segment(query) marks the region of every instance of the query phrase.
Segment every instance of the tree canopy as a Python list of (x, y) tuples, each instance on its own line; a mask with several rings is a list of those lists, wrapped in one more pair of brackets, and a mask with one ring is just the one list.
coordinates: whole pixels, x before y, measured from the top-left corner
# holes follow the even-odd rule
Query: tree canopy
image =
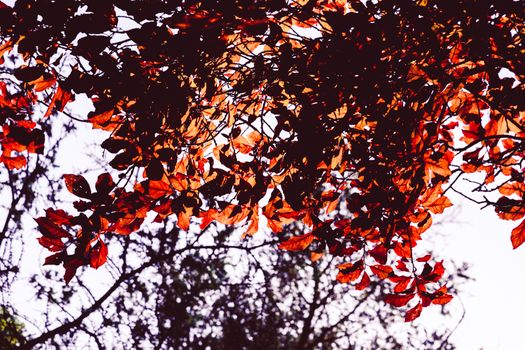
[[(301, 226), (300, 233), (279, 243), (282, 249), (292, 251), (309, 250), (314, 261), (327, 254), (342, 257), (337, 280), (365, 290), (376, 277), (392, 283), (383, 300), (399, 308), (411, 303), (404, 319), (412, 321), (430, 304), (445, 304), (452, 299), (445, 283), (443, 261), (414, 250), (435, 217), (453, 204), (445, 194), (454, 190), (484, 206), (492, 206), (503, 220), (521, 220), (524, 216), (525, 181), (522, 165), (525, 137), (524, 12), (520, 1), (463, 0), (452, 3), (437, 0), (397, 1), (291, 0), (227, 1), (17, 0), (13, 7), (0, 3), (2, 78), (0, 85), (1, 163), (11, 172), (22, 176), (29, 159), (45, 152), (50, 131), (44, 127), (63, 115), (107, 132), (100, 151), (111, 154), (107, 164), (112, 170), (101, 172), (94, 184), (79, 174), (64, 174), (65, 187), (77, 198), (73, 208), (51, 207), (37, 218), (40, 244), (52, 253), (44, 264), (64, 265), (67, 284), (82, 266), (100, 267), (107, 261), (109, 237), (132, 235), (148, 222), (161, 223), (175, 216), (180, 231), (203, 230), (212, 223), (241, 227), (248, 238), (266, 226), (278, 236), (289, 223)], [(469, 173), (480, 173), (472, 191), (485, 194), (479, 200), (454, 184)], [(67, 105), (81, 96), (89, 99), (91, 111), (84, 118), (68, 112)], [(511, 243), (515, 249), (525, 241), (525, 220), (511, 232)]]

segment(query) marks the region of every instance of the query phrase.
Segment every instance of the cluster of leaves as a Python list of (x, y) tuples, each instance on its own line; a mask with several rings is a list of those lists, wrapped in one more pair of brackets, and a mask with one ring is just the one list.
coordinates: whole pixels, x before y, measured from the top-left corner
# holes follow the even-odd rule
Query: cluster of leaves
[(37, 100), (36, 94), (15, 93), (13, 94), (8, 91), (6, 83), (0, 81), (0, 124), (1, 128), (0, 137), (0, 145), (1, 149), (0, 162), (6, 167), (11, 170), (24, 168), (27, 164), (27, 159), (22, 152), (43, 154), (44, 142), (45, 138), (42, 130), (36, 127), (37, 123), (27, 117), (32, 115), (31, 110), (33, 105)]
[[(245, 235), (252, 235), (259, 230), (260, 214), (273, 232), (280, 233), (287, 224), (301, 221), (309, 232), (281, 243), (285, 250), (311, 249), (314, 260), (326, 252), (346, 258), (337, 279), (366, 289), (372, 274), (395, 285), (385, 301), (397, 307), (413, 302), (405, 320), (414, 320), (426, 305), (447, 303), (451, 298), (442, 282), (443, 265), (428, 256), (416, 257), (413, 249), (432, 223), (432, 217), (452, 205), (445, 194), (463, 174), (478, 172), (486, 174), (477, 191), (500, 191), (504, 197), (480, 202), (494, 206), (502, 219), (522, 219), (525, 182), (522, 169), (524, 130), (523, 5), (513, 0), (498, 1), (464, 0), (451, 4), (435, 0), (370, 2), (334, 0), (187, 1), (181, 2), (64, 0), (58, 4), (49, 0), (18, 0), (13, 8), (0, 7), (0, 30), (6, 52), (13, 48), (21, 64), (14, 73), (29, 105), (41, 100), (34, 93), (52, 88), (45, 117), (62, 110), (75, 95), (84, 94), (94, 103), (87, 120), (96, 128), (108, 131), (109, 136), (100, 146), (115, 155), (108, 164), (119, 173), (119, 182), (106, 173), (100, 175), (93, 191), (86, 179), (78, 175), (65, 175), (67, 189), (81, 199), (74, 203), (78, 215), (51, 208), (37, 221), (42, 236), (40, 243), (54, 253), (45, 263), (65, 265), (67, 283), (81, 265), (102, 266), (108, 253), (104, 237), (112, 233), (127, 235), (137, 231), (150, 212), (158, 223), (174, 215), (180, 229), (188, 230), (192, 221), (204, 228), (212, 222), (245, 227)], [(514, 248), (525, 241), (524, 222), (511, 232)], [(132, 174), (140, 174), (138, 182), (129, 184)], [(27, 150), (40, 149), (24, 139)]]

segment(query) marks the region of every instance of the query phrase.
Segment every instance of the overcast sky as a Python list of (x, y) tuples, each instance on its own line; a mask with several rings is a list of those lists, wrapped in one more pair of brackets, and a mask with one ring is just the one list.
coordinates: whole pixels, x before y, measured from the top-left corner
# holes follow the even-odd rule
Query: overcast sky
[[(500, 349), (505, 350), (522, 349), (525, 341), (525, 332), (523, 328), (523, 317), (525, 313), (524, 293), (525, 289), (525, 246), (513, 251), (510, 239), (510, 232), (520, 221), (501, 221), (490, 207), (481, 211), (478, 205), (468, 202), (457, 195), (449, 195), (454, 203), (461, 206), (459, 215), (453, 218), (441, 217), (443, 225), (439, 228), (445, 237), (438, 245), (436, 252), (446, 259), (453, 259), (457, 262), (464, 261), (472, 265), (469, 275), (476, 279), (464, 285), (464, 291), (452, 302), (455, 308), (460, 310), (462, 301), (466, 311), (465, 318), (452, 337), (460, 350), (482, 349), (491, 350)], [(422, 322), (428, 321), (422, 313)], [(458, 317), (461, 313), (455, 312)]]

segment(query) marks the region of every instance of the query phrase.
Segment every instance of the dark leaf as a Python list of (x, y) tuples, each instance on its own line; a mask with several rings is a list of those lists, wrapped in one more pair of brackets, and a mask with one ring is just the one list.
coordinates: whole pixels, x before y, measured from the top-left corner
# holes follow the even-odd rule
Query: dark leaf
[(83, 176), (79, 175), (69, 174), (64, 174), (64, 178), (67, 189), (73, 194), (79, 197), (90, 199), (91, 195), (91, 190), (88, 182)]

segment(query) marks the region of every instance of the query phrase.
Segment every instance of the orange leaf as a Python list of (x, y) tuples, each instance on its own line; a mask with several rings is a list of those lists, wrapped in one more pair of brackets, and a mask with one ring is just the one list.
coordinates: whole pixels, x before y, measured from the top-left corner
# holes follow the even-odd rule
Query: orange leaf
[(3, 64), (4, 60), (3, 57), (4, 53), (11, 51), (14, 45), (12, 41), (10, 39), (0, 46), (0, 64)]
[(173, 176), (169, 176), (169, 180), (172, 187), (179, 191), (183, 191), (188, 189), (189, 185), (188, 178), (187, 176), (183, 174), (178, 172)]
[(210, 210), (202, 211), (200, 212), (199, 217), (203, 219), (200, 225), (200, 229), (203, 230), (214, 220), (217, 215), (217, 209), (208, 209)]
[(190, 223), (190, 218), (192, 214), (193, 210), (190, 206), (189, 208), (183, 205), (184, 210), (180, 211), (178, 214), (177, 226), (183, 230), (187, 231), (189, 229)]
[(524, 219), (518, 226), (513, 229), (511, 235), (511, 239), (512, 245), (514, 249), (518, 248), (524, 241), (525, 243), (525, 221)]
[(444, 212), (445, 208), (452, 206), (452, 204), (450, 200), (446, 196), (442, 196), (435, 201), (431, 204), (426, 207), (433, 213), (436, 214), (440, 214)]
[(340, 271), (335, 279), (341, 283), (347, 283), (351, 282), (355, 280), (360, 276), (363, 271), (363, 265), (362, 261), (358, 261), (356, 264), (350, 262), (337, 265)]
[(135, 231), (139, 229), (144, 220), (143, 218), (138, 218), (134, 215), (130, 213), (129, 217), (125, 217), (119, 220), (114, 224), (108, 227), (107, 231), (112, 231), (118, 234), (124, 235), (128, 235)]
[(445, 295), (442, 295), (433, 299), (432, 302), (433, 304), (442, 305), (449, 303), (453, 298), (452, 295), (448, 294), (443, 294)]
[(399, 257), (410, 258), (411, 256), (411, 250), (410, 243), (406, 241), (397, 241), (399, 242), (395, 242), (394, 251)]
[(435, 161), (429, 158), (425, 160), (426, 164), (426, 170), (439, 175), (446, 177), (451, 175), (451, 172), (449, 168), (449, 163), (446, 159), (442, 158), (441, 158), (437, 161)]
[(165, 182), (160, 180), (149, 180), (147, 187), (148, 191), (147, 195), (154, 199), (158, 199), (171, 194), (173, 191), (168, 183)]
[(511, 183), (506, 183), (502, 185), (498, 188), (499, 192), (504, 195), (509, 196), (515, 193), (521, 196), (522, 196), (525, 191), (525, 186), (523, 183), (515, 182), (509, 182)]
[(59, 85), (51, 101), (45, 114), (44, 113), (44, 118), (45, 118), (51, 115), (51, 114), (55, 109), (59, 111), (63, 111), (67, 103), (73, 101), (74, 99), (74, 95), (70, 92), (62, 90), (60, 86)]
[(242, 235), (243, 238), (247, 236), (253, 236), (258, 231), (259, 227), (259, 220), (258, 205), (257, 205), (252, 209), (252, 213), (250, 217), (251, 221), (246, 232)]
[(52, 86), (57, 82), (56, 77), (52, 76), (48, 78), (44, 78), (44, 76), (42, 76), (28, 84), (33, 85), (36, 92), (40, 92), (43, 91)]
[(110, 131), (114, 129), (119, 125), (120, 119), (119, 115), (114, 115), (114, 109), (111, 109), (104, 112), (94, 115), (89, 116), (88, 119), (91, 122), (94, 129), (100, 129)]
[(506, 119), (502, 117), (500, 117), (500, 118), (496, 120), (494, 119), (490, 119), (488, 123), (485, 126), (485, 135), (488, 136), (499, 135), (503, 135), (507, 133), (508, 129)]
[(312, 233), (308, 233), (306, 234), (292, 237), (286, 241), (280, 243), (279, 246), (280, 249), (291, 251), (300, 251), (306, 249), (312, 242), (315, 238), (313, 234)]
[(449, 59), (451, 63), (456, 64), (460, 62), (461, 56), (464, 50), (463, 51), (463, 46), (461, 43), (457, 43), (457, 44), (453, 46), (449, 53)]
[(9, 156), (0, 156), (0, 162), (5, 164), (9, 170), (18, 169), (20, 169), (26, 166), (27, 162), (26, 158), (23, 156), (7, 157)]
[(199, 217), (202, 218), (202, 221), (200, 225), (200, 229), (202, 230), (207, 227), (210, 223), (214, 221), (218, 213), (216, 209), (210, 209), (206, 211), (200, 213)]
[(407, 82), (411, 82), (420, 79), (425, 79), (426, 77), (426, 73), (417, 66), (414, 64), (410, 66), (407, 76)]
[(371, 271), (380, 278), (383, 279), (388, 278), (390, 273), (394, 272), (393, 271), (392, 267), (384, 265), (373, 265), (375, 266), (370, 266)]
[[(435, 186), (427, 189), (424, 193), (420, 200), (422, 206), (427, 207), (432, 203), (434, 202), (439, 198), (443, 191), (441, 187), (441, 184), (439, 184)], [(423, 220), (426, 213), (423, 212), (418, 214), (421, 216), (420, 220), (416, 221), (412, 220), (412, 222), (419, 222)]]
[(248, 216), (249, 212), (248, 208), (245, 206), (230, 204), (223, 210), (217, 214), (216, 219), (219, 222), (226, 225), (233, 225), (238, 223), (245, 219)]
[(315, 262), (320, 260), (324, 255), (324, 253), (322, 252), (317, 252), (313, 251), (315, 252), (311, 252), (310, 257), (310, 261)]

